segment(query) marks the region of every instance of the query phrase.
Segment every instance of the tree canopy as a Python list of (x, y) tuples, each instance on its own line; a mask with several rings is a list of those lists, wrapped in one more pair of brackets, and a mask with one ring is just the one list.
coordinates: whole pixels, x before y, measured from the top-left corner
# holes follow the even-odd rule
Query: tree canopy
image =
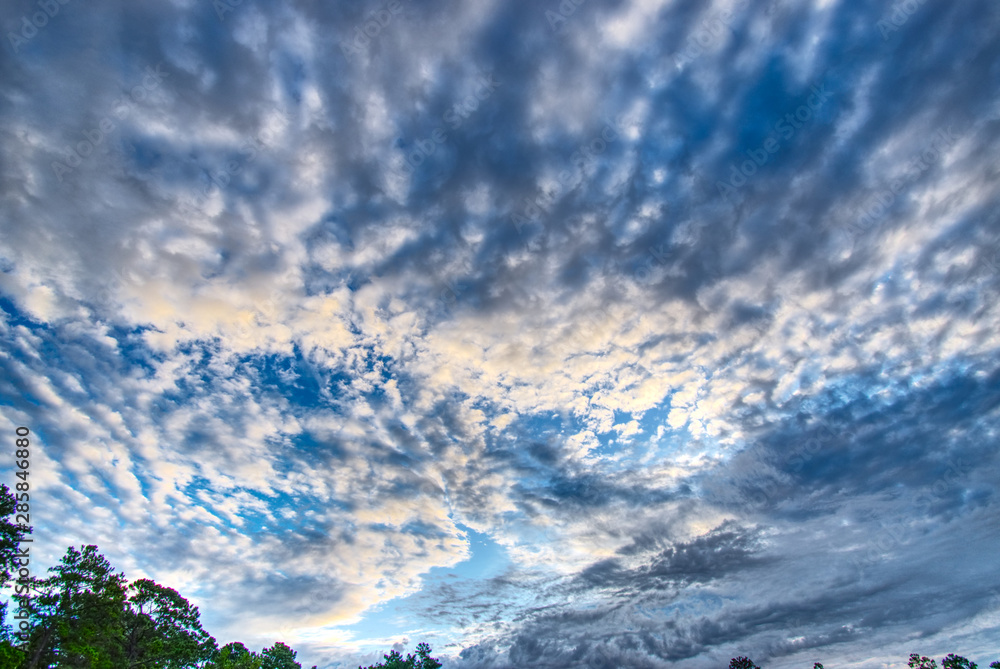
[(730, 660), (729, 669), (761, 669), (754, 662), (747, 657), (743, 656), (739, 656)]
[(6, 622), (5, 609), (0, 606), (0, 669), (72, 668), (87, 669), (301, 669), (294, 650), (280, 641), (256, 654), (237, 641), (219, 648), (215, 639), (201, 626), (199, 610), (173, 589), (145, 578), (129, 583), (124, 574), (116, 571), (95, 545), (69, 548), (58, 565), (49, 569), (45, 579), (30, 574), (27, 568), (30, 548), (21, 545), (32, 528), (9, 522), (16, 508), (16, 499), (7, 487), (0, 484), (0, 589), (16, 582), (17, 629)]
[(416, 655), (409, 654), (404, 658), (398, 651), (394, 650), (384, 656), (384, 662), (375, 665), (371, 665), (364, 669), (438, 669), (443, 665), (435, 658), (430, 657), (431, 649), (429, 645), (425, 643), (419, 643), (416, 648)]

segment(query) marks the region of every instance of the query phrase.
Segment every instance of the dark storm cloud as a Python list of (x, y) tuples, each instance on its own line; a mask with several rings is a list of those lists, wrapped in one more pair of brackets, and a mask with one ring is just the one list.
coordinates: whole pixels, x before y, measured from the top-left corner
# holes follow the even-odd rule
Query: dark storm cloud
[[(753, 532), (727, 524), (706, 535), (644, 558), (643, 566), (627, 569), (618, 558), (599, 562), (584, 570), (568, 588), (575, 592), (591, 590), (613, 593), (617, 605), (574, 615), (571, 606), (556, 616), (541, 611), (520, 631), (498, 666), (525, 661), (532, 654), (543, 667), (575, 662), (582, 666), (656, 666), (737, 646), (774, 660), (843, 642), (866, 642), (914, 625), (930, 636), (957, 620), (984, 611), (996, 597), (974, 581), (964, 581), (954, 569), (991, 570), (979, 560), (995, 549), (987, 527), (998, 517), (990, 482), (998, 464), (989, 434), (997, 428), (996, 375), (989, 377), (962, 377), (911, 395), (908, 406), (875, 406), (866, 398), (837, 414), (810, 418), (802, 413), (760, 437), (756, 445), (702, 477), (707, 499), (749, 514), (760, 524)], [(755, 592), (761, 604), (726, 606), (699, 619), (651, 617), (649, 613), (685, 600), (680, 594), (693, 584), (727, 580)], [(803, 569), (817, 589), (811, 593), (786, 582)], [(490, 665), (481, 647), (463, 653), (472, 666)], [(933, 576), (938, 559), (950, 562), (948, 579)], [(807, 538), (796, 525), (823, 515)], [(708, 588), (693, 596), (723, 595), (720, 589)], [(649, 628), (647, 634), (621, 631), (625, 628)]]
[(728, 573), (748, 569), (758, 561), (754, 556), (758, 549), (759, 538), (755, 532), (736, 527), (731, 523), (726, 523), (707, 534), (688, 542), (682, 542), (666, 549), (639, 568), (630, 569), (623, 567), (620, 560), (612, 559), (593, 565), (582, 572), (579, 577), (580, 587), (607, 588), (622, 594), (629, 593), (636, 595), (648, 590), (662, 590), (687, 586), (693, 583), (706, 582), (725, 577)]

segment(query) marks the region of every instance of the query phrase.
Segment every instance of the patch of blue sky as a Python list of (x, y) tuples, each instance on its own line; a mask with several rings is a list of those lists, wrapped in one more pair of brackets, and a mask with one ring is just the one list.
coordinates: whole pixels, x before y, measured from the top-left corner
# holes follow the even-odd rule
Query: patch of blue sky
[(535, 414), (518, 416), (501, 433), (487, 434), (487, 445), (491, 450), (506, 451), (512, 447), (523, 453), (520, 449), (529, 448), (531, 444), (542, 443), (552, 443), (562, 435), (573, 434), (567, 430), (565, 417), (559, 414)]
[[(421, 640), (434, 639), (437, 622), (427, 618), (428, 593), (438, 591), (441, 586), (473, 590), (485, 584), (487, 580), (503, 574), (512, 563), (505, 549), (487, 535), (460, 524), (458, 528), (465, 533), (468, 540), (471, 554), (467, 560), (451, 567), (435, 567), (421, 575), (423, 586), (419, 592), (384, 602), (366, 611), (359, 622), (337, 628), (349, 633), (364, 650), (381, 648), (385, 638), (401, 638), (421, 631)], [(446, 637), (448, 630), (438, 629), (436, 633)]]
[(279, 471), (283, 470), (282, 464), (293, 470), (295, 464), (292, 458), (300, 458), (304, 461), (315, 461), (317, 457), (327, 457), (337, 459), (345, 458), (347, 452), (338, 441), (330, 439), (319, 440), (312, 434), (307, 431), (303, 431), (297, 434), (288, 437), (289, 447), (284, 451), (290, 455), (282, 459), (283, 463), (275, 463)]
[[(690, 434), (686, 428), (671, 429), (667, 421), (670, 410), (669, 401), (644, 413), (638, 421), (639, 432), (624, 436), (616, 430), (595, 434), (597, 445), (588, 452), (588, 459), (601, 461), (602, 469), (608, 472), (633, 469), (638, 461), (645, 458), (666, 459), (684, 450), (690, 443)], [(548, 413), (520, 416), (501, 433), (486, 435), (489, 448), (507, 452), (514, 443), (521, 460), (532, 461), (544, 465), (554, 465), (566, 452), (568, 440), (573, 436), (588, 429), (587, 423), (581, 418), (568, 413)], [(633, 414), (617, 411), (614, 418), (614, 425), (625, 425), (634, 419)], [(542, 473), (538, 473), (541, 480), (547, 477)], [(526, 480), (533, 478), (526, 474)]]
[(649, 609), (647, 612), (651, 618), (658, 619), (669, 617), (676, 619), (688, 619), (695, 617), (707, 615), (722, 609), (725, 604), (725, 599), (714, 593), (688, 589), (683, 598), (660, 608)]
[[(81, 372), (82, 382), (85, 388), (88, 375), (95, 367), (106, 373), (112, 368), (116, 371), (134, 364), (141, 365), (149, 372), (152, 368), (149, 362), (150, 352), (138, 339), (143, 329), (137, 328), (128, 329), (111, 327), (107, 334), (116, 341), (119, 350), (112, 354), (105, 344), (97, 343), (88, 332), (35, 322), (8, 300), (0, 298), (0, 307), (5, 313), (5, 319), (10, 329), (6, 339), (10, 338), (16, 328), (22, 328), (38, 339), (33, 344), (33, 351), (42, 360), (56, 368), (70, 372)], [(13, 341), (7, 341), (4, 347), (10, 350), (15, 346)], [(72, 390), (63, 388), (67, 393)]]
[(43, 328), (48, 329), (48, 325), (42, 324), (32, 320), (20, 310), (16, 306), (13, 301), (9, 299), (0, 292), (0, 308), (4, 313), (4, 318), (10, 326), (24, 326), (30, 329), (39, 329)]
[(165, 360), (167, 356), (162, 353), (158, 353), (147, 346), (143, 338), (145, 333), (154, 329), (150, 327), (137, 327), (127, 328), (111, 324), (107, 334), (118, 342), (118, 350), (122, 362), (133, 368), (141, 368), (149, 377), (156, 373), (155, 362)]
[(590, 451), (589, 457), (603, 459), (613, 470), (616, 466), (624, 469), (633, 468), (637, 461), (650, 457), (661, 459), (675, 455), (690, 447), (690, 434), (686, 428), (672, 428), (667, 421), (671, 408), (669, 402), (665, 402), (645, 412), (638, 418), (628, 412), (615, 412), (614, 425), (626, 425), (635, 419), (638, 425), (638, 431), (630, 434), (622, 433), (616, 430), (595, 435), (599, 445)]

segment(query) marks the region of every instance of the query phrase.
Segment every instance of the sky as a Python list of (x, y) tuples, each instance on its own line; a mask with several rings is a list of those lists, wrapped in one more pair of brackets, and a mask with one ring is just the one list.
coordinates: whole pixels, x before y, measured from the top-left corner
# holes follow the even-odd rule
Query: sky
[[(963, 654), (984, 666), (1000, 657), (1000, 448), (1000, 5), (990, 0), (550, 0), (524, 1), (6, 0), (0, 12), (0, 431), (10, 443), (20, 425), (31, 430), (32, 520), (39, 573), (73, 546), (94, 544), (131, 579), (150, 577), (190, 598), (219, 642), (290, 643), (306, 666), (352, 667), (425, 640), (449, 668), (554, 667), (715, 669), (744, 654), (766, 667), (903, 667), (908, 654)], [(15, 470), (11, 454), (0, 465), (8, 485)]]

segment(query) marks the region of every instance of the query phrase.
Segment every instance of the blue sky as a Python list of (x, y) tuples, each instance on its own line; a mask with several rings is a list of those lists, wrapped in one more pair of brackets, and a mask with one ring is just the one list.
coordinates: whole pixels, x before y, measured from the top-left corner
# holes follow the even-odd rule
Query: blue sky
[(180, 0), (151, 3), (10, 0), (0, 12), (0, 435), (26, 425), (35, 436), (32, 507), (40, 564), (53, 564), (69, 546), (94, 543), (131, 578), (152, 577), (193, 599), (213, 635), (259, 647), (284, 639), (310, 667), (349, 667), (427, 640), (450, 667), (568, 666), (708, 669), (742, 653), (769, 667), (900, 667), (908, 654), (963, 653), (983, 665), (1000, 657), (1000, 506), (996, 494), (1000, 416), (1000, 185), (1000, 12), (989, 0), (957, 2), (606, 0), (346, 3)]

